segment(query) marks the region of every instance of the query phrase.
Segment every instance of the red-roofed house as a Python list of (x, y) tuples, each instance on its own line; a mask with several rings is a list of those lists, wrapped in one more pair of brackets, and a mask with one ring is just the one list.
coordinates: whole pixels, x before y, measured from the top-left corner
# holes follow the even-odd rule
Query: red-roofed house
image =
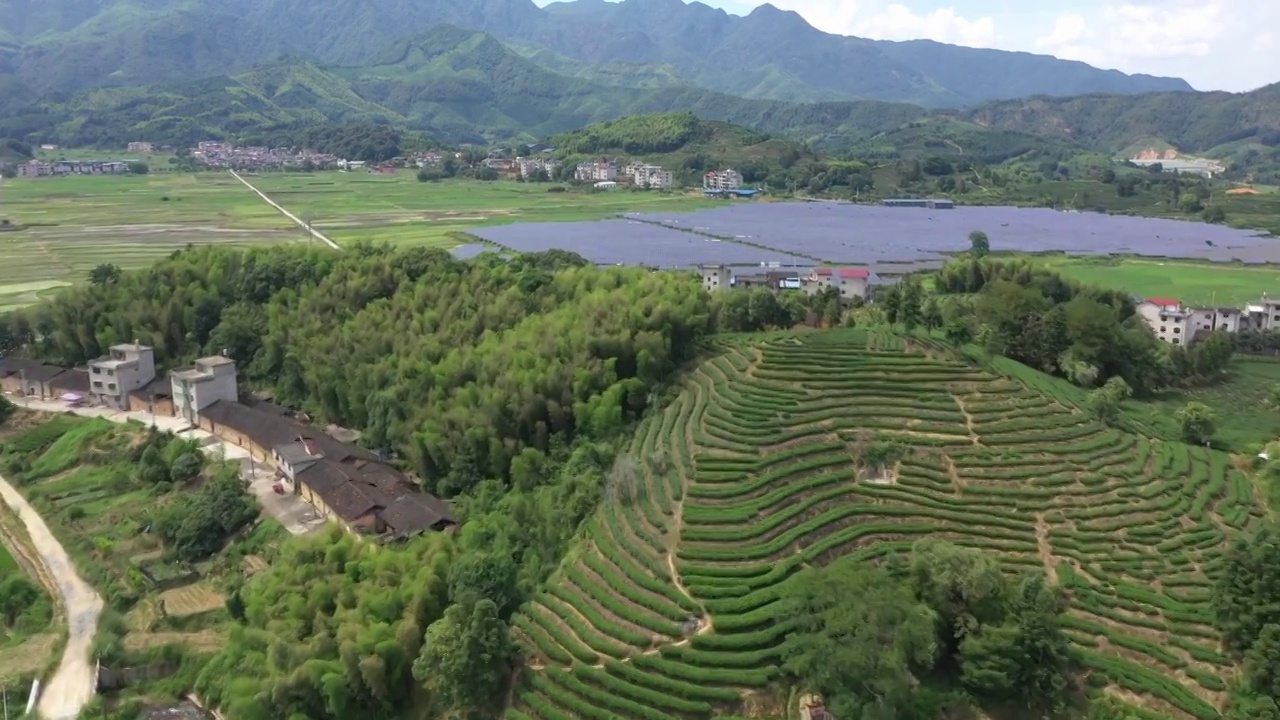
[(1183, 307), (1178, 299), (1173, 298), (1151, 297), (1143, 300), (1136, 305), (1136, 310), (1160, 340), (1176, 345), (1189, 343), (1193, 334), (1192, 309)]

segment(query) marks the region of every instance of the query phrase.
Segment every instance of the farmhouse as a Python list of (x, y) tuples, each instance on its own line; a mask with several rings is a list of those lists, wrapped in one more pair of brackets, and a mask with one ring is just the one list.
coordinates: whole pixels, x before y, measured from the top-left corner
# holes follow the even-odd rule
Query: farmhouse
[(743, 180), (742, 174), (732, 169), (728, 169), (720, 171), (710, 171), (705, 174), (703, 180), (703, 189), (719, 192), (735, 190), (741, 187)]
[(172, 417), (176, 415), (172, 397), (171, 384), (171, 377), (158, 377), (150, 383), (128, 394), (129, 412), (147, 412), (152, 414)]
[(1182, 345), (1191, 342), (1197, 334), (1203, 332), (1222, 331), (1230, 333), (1247, 332), (1266, 332), (1280, 329), (1280, 300), (1270, 299), (1265, 297), (1255, 303), (1247, 304), (1243, 309), (1223, 307), (1196, 308), (1183, 305), (1179, 299), (1152, 297), (1148, 298), (1135, 298), (1135, 306), (1137, 313), (1161, 341), (1176, 345)]
[(340, 442), (320, 431), (292, 420), (283, 409), (266, 402), (251, 406), (232, 401), (219, 400), (198, 413), (200, 427), (244, 448), (255, 458), (276, 468), (282, 485), (312, 505), (320, 515), (338, 523), (350, 532), (398, 538), (456, 527), (456, 520), (448, 503), (419, 491), (411, 480), (398, 470), (380, 461), (376, 454), (359, 447)]
[(856, 299), (864, 301), (868, 299), (871, 282), (871, 274), (867, 268), (824, 268), (817, 268), (807, 277), (801, 278), (801, 289), (807, 295), (816, 295), (829, 288), (837, 288), (842, 302), (849, 303)]
[(156, 377), (154, 350), (150, 347), (134, 343), (111, 346), (107, 356), (90, 361), (89, 370), (91, 382), (90, 395), (97, 403), (122, 410), (129, 408), (128, 394), (152, 382)]
[(613, 161), (602, 159), (600, 161), (580, 163), (575, 167), (575, 180), (581, 182), (615, 182), (619, 174), (617, 166)]
[(238, 398), (237, 374), (235, 364), (231, 359), (219, 355), (197, 359), (193, 368), (170, 372), (169, 396), (176, 416), (182, 417), (195, 424), (201, 411), (219, 401), (237, 402)]
[(60, 373), (47, 383), (53, 397), (68, 399), (84, 400), (90, 396), (90, 377), (88, 371), (83, 369), (69, 369)]
[(66, 370), (58, 366), (41, 364), (29, 367), (21, 368), (17, 374), (19, 378), (18, 389), (19, 394), (43, 400), (56, 398), (60, 394), (49, 383)]
[(631, 176), (634, 184), (640, 188), (663, 190), (675, 187), (675, 180), (674, 175), (671, 171), (665, 170), (660, 166), (638, 163), (634, 163), (627, 168), (627, 174)]
[(699, 270), (702, 277), (704, 290), (708, 292), (713, 292), (725, 290), (730, 290), (732, 283), (731, 271), (727, 265), (700, 265)]
[(44, 364), (37, 361), (20, 358), (5, 357), (0, 359), (0, 388), (6, 393), (17, 395), (26, 394), (24, 388), (25, 374), (39, 368)]
[(152, 153), (154, 149), (153, 143), (149, 142), (130, 142), (127, 146), (127, 150), (132, 153)]

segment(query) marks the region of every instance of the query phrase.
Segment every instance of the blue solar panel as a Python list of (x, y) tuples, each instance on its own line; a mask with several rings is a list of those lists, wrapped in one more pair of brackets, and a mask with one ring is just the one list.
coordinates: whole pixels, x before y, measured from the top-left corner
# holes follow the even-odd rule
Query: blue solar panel
[(785, 265), (812, 265), (806, 258), (771, 249), (764, 249), (735, 242), (728, 242), (655, 224), (621, 219), (578, 223), (530, 223), (480, 228), (470, 232), (475, 236), (518, 252), (535, 252), (558, 249), (574, 252), (597, 264), (644, 265), (654, 267), (687, 267), (702, 264), (753, 265), (775, 262)]
[(1155, 257), (1187, 257), (1219, 261), (1280, 262), (1280, 241), (1251, 232), (1197, 222), (1011, 207), (964, 207), (948, 210), (901, 208), (833, 203), (757, 203), (685, 213), (641, 214), (630, 216), (697, 233), (747, 242), (830, 262), (868, 264), (940, 261), (948, 254), (969, 249), (968, 233), (978, 229), (988, 234), (992, 249), (1032, 252), (1058, 251), (1073, 254), (1130, 254)]

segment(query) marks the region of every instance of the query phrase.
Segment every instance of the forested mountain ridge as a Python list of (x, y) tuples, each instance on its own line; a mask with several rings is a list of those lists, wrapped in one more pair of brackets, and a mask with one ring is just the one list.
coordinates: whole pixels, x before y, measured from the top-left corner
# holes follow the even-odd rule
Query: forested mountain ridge
[(233, 138), (248, 131), (315, 122), (377, 121), (421, 130), (445, 142), (460, 143), (522, 138), (532, 140), (626, 115), (671, 111), (693, 111), (703, 118), (728, 121), (837, 152), (853, 141), (925, 115), (925, 109), (910, 104), (871, 102), (800, 104), (744, 99), (684, 86), (636, 90), (565, 77), (539, 67), (488, 35), (440, 25), (423, 34), (386, 46), (369, 66), (324, 68), (294, 57), (238, 74), (156, 86), (109, 88), (86, 91), (59, 101), (31, 102), (32, 93), (0, 98), (0, 137), (73, 145), (121, 145), (139, 137), (180, 146), (211, 138)]
[(1241, 140), (1254, 140), (1270, 145), (1280, 144), (1280, 82), (1246, 93), (1154, 93), (1124, 96), (1091, 94), (1074, 97), (1040, 97), (988, 103), (958, 114), (981, 125), (1087, 143), (1100, 149), (1116, 152), (1143, 138), (1164, 139), (1183, 151), (1200, 152)]
[[(326, 0), (322, 3), (291, 0), (3, 0), (0, 4), (0, 36), (18, 47), (7, 64), (11, 73), (41, 93), (79, 90), (98, 85), (169, 82), (239, 71), (291, 52), (328, 64), (361, 65), (369, 62), (389, 43), (444, 23), (490, 33), (506, 42), (536, 47), (593, 67), (618, 63), (672, 67), (687, 85), (753, 98), (796, 101), (875, 99), (945, 107), (1038, 93), (1131, 92), (1192, 89), (1182, 80), (1119, 73), (1046, 56), (974, 49), (923, 41), (896, 43), (833, 35), (816, 30), (798, 15), (765, 4), (744, 17), (681, 0), (629, 0), (619, 3), (554, 4), (544, 11), (529, 0)], [(832, 72), (836, 67), (858, 67), (859, 72)]]

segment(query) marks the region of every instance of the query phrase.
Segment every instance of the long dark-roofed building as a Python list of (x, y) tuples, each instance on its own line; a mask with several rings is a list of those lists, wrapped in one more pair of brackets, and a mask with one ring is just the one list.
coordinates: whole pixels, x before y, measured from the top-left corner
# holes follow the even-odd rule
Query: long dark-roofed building
[(396, 539), (409, 537), (430, 531), (444, 531), (458, 523), (448, 502), (420, 491), (414, 482), (399, 470), (381, 461), (376, 454), (366, 449), (338, 441), (318, 428), (293, 421), (284, 409), (265, 402), (249, 406), (238, 402), (218, 401), (198, 412), (201, 427), (246, 449), (257, 459), (274, 465), (293, 492), (299, 494), (323, 516), (338, 522), (351, 532)]

